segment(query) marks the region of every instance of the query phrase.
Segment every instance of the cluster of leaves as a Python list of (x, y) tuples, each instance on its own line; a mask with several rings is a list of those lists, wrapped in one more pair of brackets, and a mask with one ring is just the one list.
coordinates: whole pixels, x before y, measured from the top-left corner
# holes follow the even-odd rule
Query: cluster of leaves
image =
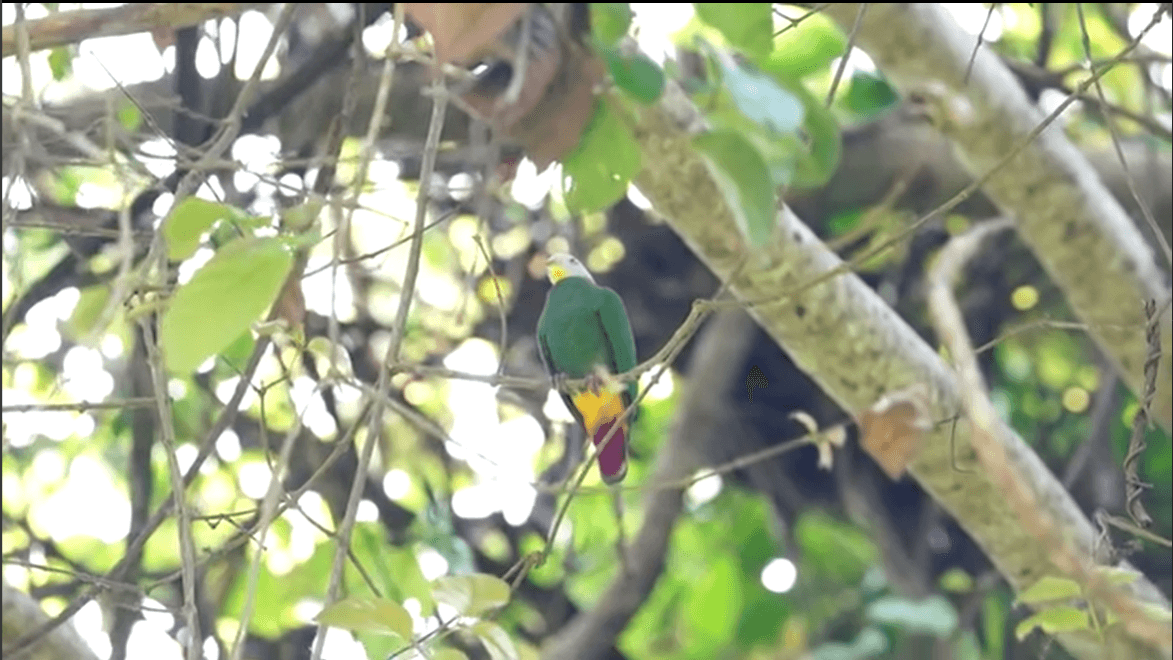
[[(318, 622), (357, 633), (389, 637), (401, 645), (405, 643), (418, 650), (422, 649), (427, 657), (449, 660), (461, 660), (467, 657), (462, 651), (449, 646), (441, 647), (439, 643), (446, 635), (465, 630), (480, 640), (492, 660), (509, 660), (520, 657), (511, 637), (501, 626), (489, 620), (489, 615), (510, 600), (510, 586), (502, 580), (492, 575), (476, 573), (471, 575), (444, 576), (427, 585), (426, 589), (418, 592), (423, 598), (423, 606), (433, 609), (437, 603), (452, 609), (439, 634), (417, 639), (413, 632), (413, 621), (409, 612), (395, 599), (375, 596), (350, 596), (329, 605), (317, 616)], [(403, 574), (397, 574), (396, 579), (403, 580)], [(424, 615), (431, 616), (433, 611), (425, 611)], [(368, 641), (368, 649), (376, 644)]]
[[(693, 142), (715, 178), (745, 237), (757, 247), (771, 240), (781, 191), (789, 187), (814, 187), (826, 182), (837, 164), (840, 151), (838, 124), (832, 114), (805, 88), (803, 79), (822, 70), (834, 58), (843, 54), (844, 38), (831, 21), (810, 21), (801, 38), (775, 38), (770, 4), (761, 3), (695, 4), (697, 20), (691, 29), (694, 47), (710, 65), (705, 82), (686, 80), (711, 127)], [(577, 150), (563, 160), (567, 204), (576, 211), (601, 210), (622, 196), (641, 164), (640, 155), (623, 118), (628, 108), (616, 99), (600, 98), (595, 115)], [(628, 4), (592, 4), (593, 39), (616, 87), (640, 105), (655, 102), (663, 92), (664, 72), (643, 53), (629, 51), (622, 41), (630, 26), (632, 14)]]

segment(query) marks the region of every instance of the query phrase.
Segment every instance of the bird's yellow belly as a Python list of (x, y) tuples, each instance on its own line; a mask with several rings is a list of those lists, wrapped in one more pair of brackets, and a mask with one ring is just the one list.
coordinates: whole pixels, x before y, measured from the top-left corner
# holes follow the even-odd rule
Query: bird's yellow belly
[(588, 390), (572, 395), (572, 401), (582, 416), (589, 435), (593, 435), (603, 423), (617, 418), (623, 413), (624, 407), (621, 397), (617, 394), (604, 388), (600, 393), (596, 394)]

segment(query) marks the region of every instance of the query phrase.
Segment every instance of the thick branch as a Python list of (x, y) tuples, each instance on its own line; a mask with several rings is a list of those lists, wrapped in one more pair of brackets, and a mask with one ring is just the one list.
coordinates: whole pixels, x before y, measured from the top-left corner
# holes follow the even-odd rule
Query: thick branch
[[(39, 627), (49, 619), (35, 599), (4, 582), (3, 587), (3, 638), (8, 639), (19, 638)], [(27, 656), (30, 660), (97, 660), (97, 656), (83, 640), (72, 625), (64, 625), (51, 630), (42, 637), (39, 642), (31, 647)]]
[[(620, 572), (592, 609), (579, 614), (545, 645), (542, 660), (589, 660), (606, 657), (630, 619), (646, 599), (663, 570), (665, 553), (671, 532), (682, 507), (682, 496), (685, 486), (674, 488), (654, 489), (645, 497), (643, 525), (628, 552), (628, 573)], [(722, 418), (723, 400), (717, 393), (730, 390), (737, 375), (734, 371), (748, 353), (753, 335), (750, 319), (741, 310), (728, 310), (717, 315), (704, 332), (692, 359), (688, 394), (678, 407), (679, 412), (668, 439), (658, 453), (657, 465), (648, 483), (660, 484), (686, 481), (699, 467), (699, 445), (706, 438), (721, 433), (716, 427)]]
[[(1143, 366), (1146, 354), (1144, 302), (1155, 299), (1160, 307), (1170, 295), (1168, 283), (1143, 238), (1078, 149), (1071, 144), (1060, 129), (1046, 130), (1005, 164), (982, 186), (985, 193), (1015, 220), (1018, 231), (1109, 357), (1133, 393), (1143, 392)], [(938, 4), (880, 4), (871, 6), (859, 31), (859, 44), (901, 88), (920, 93), (938, 104), (941, 129), (954, 141), (966, 165), (978, 176), (1000, 164), (1043, 119), (1005, 65), (990, 50), (979, 47), (967, 82), (964, 74), (976, 44)], [(1173, 343), (1173, 311), (1166, 305), (1161, 320), (1162, 359), (1153, 416), (1167, 429), (1173, 429), (1173, 373), (1169, 354)], [(855, 4), (832, 4), (827, 11), (845, 28), (852, 26), (857, 9)]]
[[(921, 382), (929, 391), (932, 418), (951, 419), (960, 409), (959, 386), (953, 373), (915, 331), (854, 274), (827, 275), (832, 271), (842, 272), (842, 261), (786, 208), (779, 216), (780, 235), (771, 245), (751, 253), (746, 268), (733, 277), (748, 248), (744, 244), (721, 194), (690, 143), (687, 129), (702, 127), (695, 110), (676, 86), (669, 87), (659, 108), (641, 111), (635, 131), (649, 165), (636, 179), (636, 185), (714, 273), (731, 283), (731, 289), (741, 300), (757, 302), (749, 308), (756, 320), (833, 399), (849, 412), (868, 410), (882, 394)], [(966, 529), (1016, 590), (1028, 587), (1043, 575), (1055, 573), (1048, 553), (1024, 527), (990, 475), (981, 470), (959, 471), (954, 465), (973, 466), (969, 424), (960, 423), (953, 434), (950, 424), (941, 425), (928, 435), (909, 469), (912, 475)], [(997, 427), (1009, 464), (1040, 504), (1041, 513), (1056, 523), (1078, 553), (1090, 558), (1095, 536), (1093, 527), (1035, 453), (1009, 428), (1000, 422)], [(1128, 586), (1133, 598), (1169, 607), (1153, 584), (1143, 578)], [(1117, 639), (1135, 652), (1126, 657), (1151, 657), (1146, 647), (1131, 638)], [(1080, 658), (1100, 658), (1104, 649), (1079, 648), (1060, 638)]]
[[(27, 22), (30, 50), (35, 51), (75, 43), (91, 38), (124, 35), (164, 28), (179, 28), (191, 26), (211, 18), (237, 14), (263, 3), (141, 3), (105, 9), (84, 9), (53, 13), (43, 18)], [(16, 53), (16, 35), (14, 25), (5, 25), (2, 34), (2, 56), (7, 57)]]

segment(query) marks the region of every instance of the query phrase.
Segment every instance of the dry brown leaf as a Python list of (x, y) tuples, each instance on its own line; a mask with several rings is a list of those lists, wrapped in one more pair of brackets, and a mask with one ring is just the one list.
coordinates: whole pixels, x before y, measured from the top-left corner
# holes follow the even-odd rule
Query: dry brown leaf
[(477, 58), (491, 54), (509, 59), (512, 55), (512, 48), (503, 52), (497, 38), (504, 30), (515, 23), (522, 15), (529, 3), (405, 3), (405, 13), (432, 35), (436, 59), (441, 63), (454, 63), (473, 64)]
[(276, 319), (283, 319), (287, 322), (290, 332), (303, 333), (306, 313), (306, 305), (301, 285), (303, 268), (294, 268), (285, 281), (273, 307), (272, 317)]
[(829, 471), (833, 468), (833, 450), (836, 448), (841, 448), (845, 445), (847, 436), (845, 427), (841, 425), (831, 428), (815, 437), (816, 446), (818, 451), (818, 468)]
[(932, 428), (932, 421), (929, 411), (927, 389), (920, 383), (889, 393), (881, 397), (870, 410), (865, 410), (857, 416), (860, 432), (861, 445), (877, 462), (890, 478), (898, 480), (915, 455), (926, 432)]

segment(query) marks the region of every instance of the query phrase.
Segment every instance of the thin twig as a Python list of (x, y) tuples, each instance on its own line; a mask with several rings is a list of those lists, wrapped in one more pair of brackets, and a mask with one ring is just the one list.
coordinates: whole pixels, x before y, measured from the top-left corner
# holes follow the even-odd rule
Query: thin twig
[(1151, 405), (1156, 389), (1156, 379), (1161, 356), (1160, 335), (1160, 317), (1156, 314), (1156, 302), (1151, 300), (1145, 302), (1145, 312), (1148, 319), (1146, 334), (1147, 355), (1143, 367), (1145, 379), (1144, 390), (1139, 398), (1140, 406), (1133, 419), (1128, 449), (1122, 464), (1126, 488), (1126, 509), (1133, 521), (1141, 527), (1149, 527), (1152, 523), (1152, 519), (1145, 509), (1141, 498), (1145, 490), (1151, 486), (1140, 479), (1137, 469), (1139, 460), (1146, 448), (1145, 435), (1151, 415)]
[(507, 334), (506, 304), (503, 296), (498, 278), (492, 264), (492, 257), (479, 234), (474, 236), (474, 240), (486, 260), (487, 268), (492, 279), (497, 297), (500, 326), (500, 341), (499, 354), (502, 358), (499, 363), (496, 375), (501, 375), (504, 371), (506, 351), (508, 345)]
[[(839, 275), (849, 273), (860, 264), (904, 240), (930, 219), (941, 216), (956, 207), (980, 189), (1008, 163), (1030, 144), (1073, 103), (1078, 99), (1072, 94), (1062, 102), (984, 173), (948, 200), (916, 220), (904, 230), (878, 245), (788, 291), (767, 300), (741, 302), (745, 308), (785, 303), (794, 295)], [(1136, 39), (1110, 60), (1108, 64), (1079, 85), (1077, 92), (1081, 93), (1098, 80), (1132, 52), (1140, 42), (1160, 21), (1153, 20), (1137, 35)]]
[(988, 11), (981, 29), (977, 35), (977, 39), (968, 61), (963, 79), (963, 84), (967, 86), (976, 57), (980, 49), (984, 42), (984, 34), (999, 3), (992, 3)]
[(829, 108), (833, 101), (838, 87), (845, 70), (867, 8), (867, 3), (860, 3), (854, 24), (848, 36), (844, 51), (831, 83), (825, 104)]
[[(341, 217), (332, 245), (333, 251), (330, 267), (331, 271), (331, 311), (329, 317), (328, 335), (332, 346), (339, 346), (339, 327), (337, 312), (338, 269), (342, 262), (340, 257), (350, 238), (350, 230), (359, 198), (363, 191), (373, 156), (375, 143), (381, 133), (386, 113), (386, 108), (395, 74), (398, 49), (398, 37), (403, 18), (403, 8), (397, 4), (394, 14), (393, 35), (385, 50), (383, 68), (379, 81), (374, 105), (362, 146), (354, 179), (350, 206), (347, 213)], [(331, 351), (331, 371), (337, 371), (335, 360), (336, 352)], [(356, 58), (355, 73), (362, 58)], [(348, 89), (348, 94), (354, 96), (352, 89)]]
[[(1162, 230), (1145, 200), (1140, 196), (1121, 145), (1120, 138), (1115, 123), (1110, 115), (1105, 114), (1104, 120), (1110, 134), (1112, 143), (1121, 165), (1125, 181), (1131, 195), (1141, 211), (1165, 257), (1167, 265), (1173, 268), (1173, 251)], [(1083, 44), (1091, 70), (1095, 73), (1096, 66), (1092, 57), (1092, 51), (1083, 10), (1082, 3), (1075, 3), (1080, 25)], [(1101, 81), (1097, 78), (1094, 85), (1098, 97), (1104, 108), (1109, 105), (1103, 90)], [(1158, 7), (1157, 12), (1163, 11)]]
[(984, 468), (1018, 515), (1024, 529), (1028, 530), (1047, 548), (1054, 567), (1084, 587), (1089, 594), (1112, 609), (1130, 634), (1157, 649), (1169, 649), (1170, 640), (1166, 626), (1153, 620), (1142, 611), (1133, 597), (1110, 585), (1087, 564), (1086, 558), (1070, 545), (1054, 520), (1041, 510), (1035, 494), (1010, 462), (1000, 438), (1004, 427), (989, 398), (961, 312), (951, 290), (954, 279), (985, 238), (1012, 225), (1007, 218), (980, 225), (950, 241), (939, 255), (930, 277), (929, 306), (937, 331), (952, 357), (959, 380), (962, 405), (971, 427), (971, 444)]
[(511, 80), (501, 99), (501, 106), (514, 105), (518, 100), (524, 85), (529, 61), (529, 52), (532, 35), (532, 19), (535, 8), (531, 3), (524, 6), (521, 27), (521, 32), (515, 53)]
[[(159, 328), (160, 316), (149, 315), (140, 319), (142, 340), (147, 352), (157, 409), (159, 438), (166, 453), (173, 500), (176, 509), (182, 572), (183, 605), (182, 611), (187, 627), (186, 659), (199, 660), (202, 656), (203, 637), (200, 631), (200, 622), (196, 592), (196, 553), (192, 530), (191, 512), (185, 498), (186, 484), (178, 459), (174, 422), (170, 407), (170, 398), (167, 392), (168, 379), (165, 370)], [(166, 268), (165, 256), (161, 254), (161, 269), (165, 274)]]
[[(420, 174), (420, 183), (416, 206), (415, 229), (397, 313), (386, 354), (381, 364), (376, 387), (378, 395), (373, 402), (370, 427), (354, 477), (345, 513), (338, 532), (338, 547), (335, 553), (326, 598), (327, 605), (337, 600), (346, 553), (374, 448), (382, 439), (384, 403), (391, 386), (391, 364), (398, 362), (419, 269), (423, 234), (431, 183), (448, 97), (441, 80), (437, 78), (432, 85), (433, 110), (424, 149)], [(319, 624), (311, 660), (320, 660), (325, 640), (325, 626)]]
[(101, 402), (50, 403), (13, 404), (4, 406), (0, 409), (4, 413), (55, 412), (63, 411), (70, 412), (84, 412), (92, 410), (116, 410), (149, 407), (156, 405), (156, 399), (143, 397)]
[(814, 6), (807, 12), (797, 18), (793, 19), (787, 16), (776, 6), (773, 11), (775, 15), (787, 21), (788, 25), (774, 33), (775, 38), (790, 30), (798, 27), (806, 19), (818, 13), (831, 3), (821, 3)]
[(1173, 547), (1173, 541), (1160, 536), (1142, 527), (1140, 527), (1125, 519), (1111, 515), (1101, 510), (1096, 512), (1096, 518), (1097, 522), (1111, 525), (1132, 534), (1168, 548)]
[(675, 361), (676, 358), (699, 328), (701, 323), (715, 308), (714, 303), (722, 298), (749, 261), (749, 253), (746, 252), (730, 275), (721, 285), (710, 301), (696, 301), (688, 316), (657, 355), (659, 367), (647, 386), (641, 390), (632, 402), (612, 424), (602, 440), (596, 443), (583, 462), (578, 475), (568, 492), (565, 501), (556, 514), (548, 535), (542, 554), (543, 558), (549, 555), (561, 523), (571, 503), (597, 458), (612, 440), (621, 426), (629, 419), (642, 401)]
[(239, 624), (230, 656), (231, 660), (240, 660), (249, 631), (249, 623), (253, 614), (262, 557), (266, 553), (265, 540), (270, 528), (277, 515), (276, 511), (282, 488), (283, 479), (288, 467), (293, 450), (301, 433), (304, 417), (312, 403), (313, 398), (322, 387), (319, 382), (300, 414), (296, 415), (293, 425), (285, 436), (277, 464), (273, 470), (267, 490), (262, 502), (260, 514), (257, 524), (257, 545), (250, 563), (244, 602), (239, 619)]
[[(202, 441), (196, 458), (184, 476), (184, 484), (190, 484), (206, 459), (210, 454), (221, 434), (234, 423), (250, 381), (257, 369), (270, 341), (266, 335), (258, 339), (242, 376), (216, 421)], [(98, 589), (91, 587), (78, 596), (54, 617), (23, 636), (5, 649), (5, 657), (17, 658), (40, 639), (67, 621), (97, 595)], [(169, 495), (144, 526), (141, 534), (131, 541), (118, 564), (105, 575), (107, 580), (120, 581), (130, 566), (129, 559), (142, 551), (147, 540), (169, 515), (173, 502), (173, 496)]]

